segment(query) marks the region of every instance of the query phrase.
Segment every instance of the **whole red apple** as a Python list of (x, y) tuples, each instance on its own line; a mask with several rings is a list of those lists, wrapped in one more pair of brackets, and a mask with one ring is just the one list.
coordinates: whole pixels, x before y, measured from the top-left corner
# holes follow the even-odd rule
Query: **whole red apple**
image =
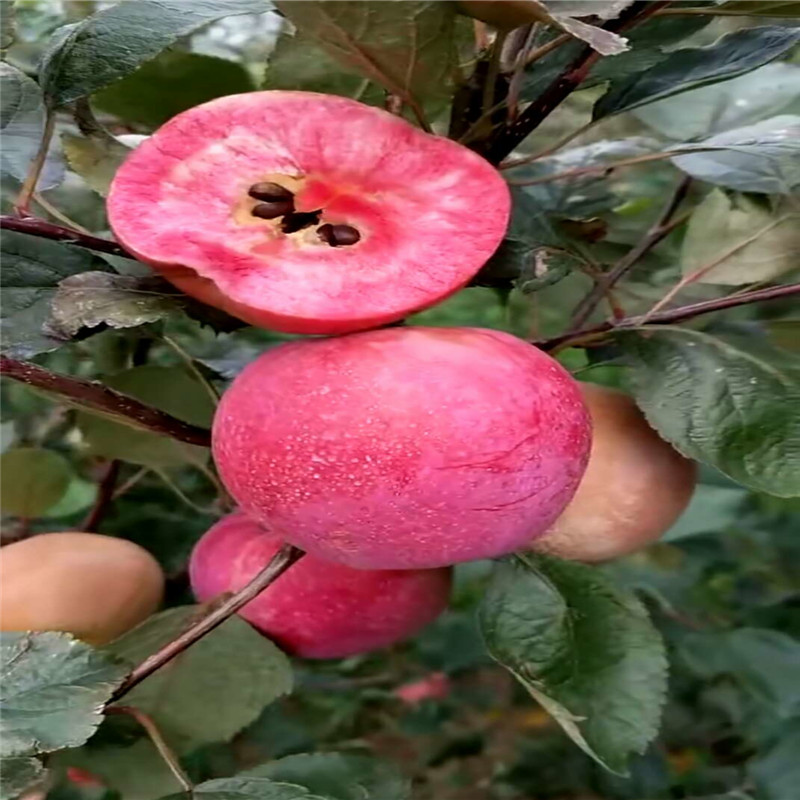
[(590, 423), (576, 382), (554, 359), (525, 342), (502, 332), (481, 329), (404, 327), (379, 330), (331, 339), (293, 342), (271, 349), (249, 365), (235, 380), (222, 399), (213, 424), (213, 452), (224, 483), (243, 510), (269, 525), (275, 534), (321, 558), (368, 570), (434, 567), (511, 552), (548, 528), (571, 498), (583, 473), (590, 445)]
[[(354, 569), (306, 555), (239, 612), (241, 616), (292, 654), (308, 658), (339, 658), (380, 648), (411, 636), (441, 613), (447, 605), (451, 582), (450, 569), (368, 571)], [(240, 589), (264, 567), (282, 544), (280, 538), (267, 531), (241, 513), (234, 513), (217, 522), (199, 541), (191, 556), (190, 575), (193, 591), (199, 600), (205, 601), (221, 593)]]

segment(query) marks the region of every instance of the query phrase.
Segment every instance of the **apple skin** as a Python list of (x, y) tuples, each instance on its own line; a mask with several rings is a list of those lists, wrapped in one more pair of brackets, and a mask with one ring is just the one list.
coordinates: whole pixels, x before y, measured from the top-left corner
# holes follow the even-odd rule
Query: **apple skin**
[(158, 608), (163, 596), (164, 575), (157, 561), (146, 551), (134, 543), (110, 536), (78, 532), (43, 533), (5, 546), (0, 551), (0, 628), (4, 631), (66, 631), (92, 644), (104, 644), (118, 637), (144, 620)]
[(571, 499), (585, 467), (590, 445), (590, 424), (577, 383), (556, 361), (527, 343), (503, 332), (471, 328), (398, 327), (321, 340), (290, 342), (267, 351), (242, 371), (222, 398), (213, 425), (213, 453), (223, 481), (241, 509), (291, 543), (320, 558), (364, 569), (431, 568), (504, 554), (528, 544), (532, 536), (545, 531)]
[(629, 396), (619, 391), (593, 384), (582, 384), (582, 390), (593, 422), (593, 441), (588, 467), (573, 499), (548, 532), (533, 543), (532, 549), (569, 559), (590, 562), (606, 561), (634, 552), (657, 540), (671, 527), (688, 505), (696, 485), (696, 464), (680, 454), (658, 435)]
[[(451, 569), (370, 571), (358, 570), (305, 555), (257, 597), (239, 611), (241, 616), (291, 654), (310, 659), (340, 658), (381, 648), (410, 637), (440, 614), (448, 603), (451, 585)], [(238, 511), (220, 520), (200, 540), (192, 553), (189, 570), (192, 589), (199, 600), (206, 601), (221, 593), (240, 589), (264, 567), (282, 544), (281, 540)]]

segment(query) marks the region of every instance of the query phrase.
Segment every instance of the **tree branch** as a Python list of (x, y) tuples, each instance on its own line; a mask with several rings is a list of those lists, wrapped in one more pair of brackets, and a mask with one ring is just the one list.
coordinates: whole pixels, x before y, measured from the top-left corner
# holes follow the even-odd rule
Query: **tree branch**
[[(592, 66), (599, 60), (600, 55), (587, 45), (581, 52), (542, 94), (531, 103), (512, 123), (501, 128), (485, 142), (478, 144), (479, 152), (493, 164), (498, 164), (524, 140), (559, 105), (586, 79)], [(602, 28), (614, 32), (621, 32), (643, 21), (668, 5), (668, 2), (658, 2), (639, 0), (621, 12), (619, 17), (606, 23)]]
[(113, 458), (106, 466), (105, 472), (98, 485), (97, 497), (93, 506), (86, 518), (81, 524), (80, 530), (86, 532), (96, 532), (114, 497), (116, 484), (120, 474), (121, 462)]
[(686, 220), (682, 217), (672, 222), (672, 217), (687, 194), (692, 178), (687, 176), (680, 181), (667, 202), (658, 219), (646, 232), (641, 240), (604, 275), (598, 277), (593, 287), (576, 307), (573, 316), (570, 330), (574, 331), (584, 325), (606, 293), (611, 289), (651, 250), (673, 230)]
[(111, 389), (98, 382), (81, 379), (50, 371), (37, 365), (0, 355), (0, 374), (18, 382), (59, 395), (69, 401), (91, 409), (118, 417), (145, 430), (170, 437), (186, 443), (206, 447), (210, 446), (210, 431), (183, 421), (154, 407), (149, 406), (134, 398)]
[(794, 283), (737, 294), (712, 300), (704, 301), (649, 315), (639, 315), (618, 320), (609, 320), (584, 329), (532, 342), (539, 348), (548, 351), (600, 338), (605, 334), (617, 330), (635, 328), (648, 325), (670, 324), (684, 321), (701, 315), (734, 307), (780, 299), (800, 294), (800, 283)]
[(42, 219), (33, 217), (21, 218), (3, 214), (0, 218), (0, 228), (28, 234), (48, 239), (70, 243), (92, 250), (131, 259), (136, 259), (120, 245), (113, 241), (105, 239), (70, 228), (54, 224)]
[(219, 605), (212, 605), (208, 612), (177, 637), (145, 660), (132, 671), (111, 697), (109, 704), (115, 702), (152, 674), (224, 622), (269, 586), (304, 555), (303, 551), (285, 543), (275, 554), (269, 563), (247, 584)]

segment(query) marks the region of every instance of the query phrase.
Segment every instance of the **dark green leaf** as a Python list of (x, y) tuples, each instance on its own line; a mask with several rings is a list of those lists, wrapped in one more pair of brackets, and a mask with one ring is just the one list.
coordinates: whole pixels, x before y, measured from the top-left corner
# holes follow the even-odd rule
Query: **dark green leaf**
[(641, 604), (595, 568), (547, 557), (525, 554), (498, 564), (479, 611), (481, 628), (491, 655), (517, 678), (584, 751), (612, 771), (624, 773), (629, 755), (643, 752), (656, 734), (666, 687), (666, 664), (662, 642)]
[(67, 634), (58, 632), (28, 633), (3, 632), (0, 636), (0, 644), (2, 684), (0, 688), (0, 755), (5, 756), (32, 755), (82, 744), (91, 736), (102, 720), (102, 707), (129, 669), (123, 662), (97, 651)]
[(800, 781), (800, 761), (797, 757), (797, 753), (800, 749), (800, 725), (796, 720), (770, 748), (747, 763), (747, 771), (758, 791), (758, 800), (794, 800)]
[(72, 469), (70, 463), (62, 456), (54, 451), (31, 447), (9, 449), (0, 456), (0, 507), (3, 513), (30, 519), (41, 516), (57, 503), (66, 492), (72, 477)]
[(449, 96), (452, 91), (453, 73), (456, 68), (455, 25), (455, 4), (425, 0), (409, 2), (342, 2), (335, 0), (321, 2), (286, 0), (276, 4), (297, 27), (300, 32), (316, 41), (337, 60), (388, 91), (419, 107), (427, 100)]
[(79, 136), (66, 132), (62, 136), (62, 145), (66, 159), (71, 169), (86, 181), (87, 185), (103, 197), (107, 194), (114, 175), (131, 150), (115, 138), (102, 131), (98, 130), (90, 136)]
[(411, 797), (409, 781), (403, 777), (391, 766), (367, 756), (333, 753), (318, 753), (293, 755), (249, 770), (241, 776), (268, 778), (273, 781), (300, 786), (329, 800), (407, 800)]
[[(36, 82), (14, 67), (4, 62), (0, 62), (0, 130), (2, 134), (3, 144), (0, 154), (0, 169), (20, 182), (25, 179), (31, 162), (38, 150), (44, 129), (45, 115), (42, 94)], [(63, 179), (63, 164), (57, 154), (51, 154), (47, 159), (37, 185), (38, 190), (46, 190), (59, 184)]]
[(153, 58), (166, 48), (204, 25), (226, 16), (263, 12), (269, 9), (263, 0), (139, 0), (135, 2), (121, 2), (100, 11), (75, 24), (57, 30), (43, 56), (39, 68), (39, 81), (49, 105), (60, 106), (93, 93), (134, 72), (139, 66)]
[(179, 51), (165, 52), (144, 65), (131, 75), (94, 95), (93, 106), (127, 121), (138, 123), (155, 128), (182, 111), (221, 96), (252, 91), (255, 87), (249, 74), (241, 65), (221, 58)]
[[(800, 190), (800, 116), (784, 115), (765, 120), (755, 124), (715, 135), (697, 144), (696, 148), (711, 147), (721, 147), (719, 151), (700, 152), (687, 155), (677, 156), (671, 160), (678, 168), (698, 179), (739, 191), (769, 194), (794, 194)], [(682, 149), (690, 149), (693, 145), (683, 144)]]
[(13, 2), (2, 2), (0, 5), (0, 53), (4, 55), (6, 50), (14, 43), (16, 35), (15, 11)]
[(641, 73), (633, 74), (612, 83), (608, 91), (593, 107), (593, 120), (630, 110), (666, 97), (741, 75), (776, 59), (800, 40), (800, 29), (776, 26), (740, 29), (727, 35), (708, 47), (676, 50), (659, 64)]
[[(232, 777), (207, 781), (194, 787), (192, 794), (196, 800), (331, 800), (330, 796), (324, 796), (309, 792), (305, 787), (284, 783), (277, 783), (265, 778)], [(162, 800), (183, 800), (186, 794), (176, 794)]]
[[(204, 743), (228, 739), (256, 718), (263, 708), (278, 697), (292, 690), (292, 674), (288, 659), (277, 647), (238, 617), (233, 617), (197, 643), (177, 660), (149, 678), (127, 696), (126, 702), (146, 712), (154, 719), (172, 747), (184, 752)], [(132, 662), (138, 662), (173, 638), (188, 625), (198, 612), (197, 606), (183, 606), (160, 613), (107, 647), (109, 651)]]
[(753, 350), (695, 330), (654, 326), (645, 332), (619, 334), (617, 339), (633, 366), (630, 376), (635, 399), (655, 429), (685, 455), (713, 466), (736, 481), (752, 488), (782, 497), (800, 495), (800, 416), (796, 413), (800, 402), (800, 361), (786, 352)]
[[(78, 425), (91, 453), (109, 458), (118, 458), (129, 462), (157, 468), (183, 465), (187, 463), (205, 463), (208, 457), (207, 448), (185, 444), (174, 439), (138, 429), (88, 411), (80, 411), (77, 416)], [(180, 368), (149, 365), (133, 368), (104, 379), (104, 383), (110, 387), (169, 413), (186, 422), (205, 427), (209, 426), (214, 407), (209, 396), (197, 378)]]
[(114, 328), (127, 328), (155, 322), (180, 309), (182, 297), (169, 287), (165, 290), (164, 282), (157, 278), (144, 278), (94, 271), (74, 275), (61, 281), (51, 303), (50, 328), (58, 337), (73, 338), (81, 328), (93, 328), (103, 324)]
[(45, 770), (40, 760), (30, 757), (0, 758), (0, 800), (15, 800), (36, 786), (45, 776)]
[(2, 242), (3, 271), (2, 312), (0, 323), (4, 352), (17, 357), (25, 357), (58, 348), (64, 342), (46, 328), (50, 315), (50, 304), (60, 281), (69, 276), (92, 270), (102, 270), (106, 267), (87, 250), (12, 231), (3, 231)]
[(795, 0), (732, 0), (721, 4), (721, 10), (728, 12), (735, 12), (750, 16), (795, 17), (800, 16), (800, 3)]

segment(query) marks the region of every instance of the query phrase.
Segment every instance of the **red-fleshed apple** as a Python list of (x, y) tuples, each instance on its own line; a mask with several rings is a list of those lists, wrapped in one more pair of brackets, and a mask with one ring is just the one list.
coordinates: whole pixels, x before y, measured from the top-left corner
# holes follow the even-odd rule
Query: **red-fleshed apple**
[[(446, 606), (450, 595), (451, 570), (444, 568), (432, 570), (357, 570), (306, 555), (240, 611), (241, 616), (292, 654), (308, 658), (339, 658), (384, 647), (411, 636), (435, 618)], [(264, 567), (282, 544), (281, 540), (241, 513), (234, 513), (217, 522), (200, 540), (193, 551), (190, 563), (190, 575), (193, 591), (200, 601), (208, 600), (221, 593), (240, 589)]]
[(582, 384), (582, 390), (593, 422), (593, 440), (588, 467), (573, 499), (548, 532), (533, 543), (533, 549), (569, 559), (591, 562), (608, 560), (631, 553), (657, 540), (677, 519), (690, 501), (696, 482), (696, 464), (683, 457), (655, 432), (631, 398), (620, 391), (591, 384)]
[(157, 561), (146, 551), (132, 542), (110, 536), (78, 532), (43, 533), (8, 545), (0, 549), (0, 628), (4, 631), (66, 631), (90, 643), (103, 644), (121, 635), (145, 619), (156, 610), (161, 601), (164, 587), (164, 575)]
[(508, 553), (547, 529), (570, 500), (584, 470), (590, 443), (590, 423), (576, 382), (554, 359), (527, 343), (503, 332), (466, 328), (396, 327), (331, 339), (291, 342), (267, 351), (238, 376), (223, 397), (213, 423), (213, 453), (223, 481), (239, 505), (281, 537), (319, 557), (364, 569), (429, 568)]
[(222, 97), (175, 116), (133, 151), (115, 175), (108, 198), (109, 221), (120, 243), (188, 294), (259, 326), (294, 333), (341, 333), (379, 326), (434, 304), (465, 285), (493, 253), (504, 236), (510, 212), (510, 195), (505, 181), (487, 161), (456, 142), (421, 131), (400, 117), (343, 97), (295, 91), (265, 91)]

